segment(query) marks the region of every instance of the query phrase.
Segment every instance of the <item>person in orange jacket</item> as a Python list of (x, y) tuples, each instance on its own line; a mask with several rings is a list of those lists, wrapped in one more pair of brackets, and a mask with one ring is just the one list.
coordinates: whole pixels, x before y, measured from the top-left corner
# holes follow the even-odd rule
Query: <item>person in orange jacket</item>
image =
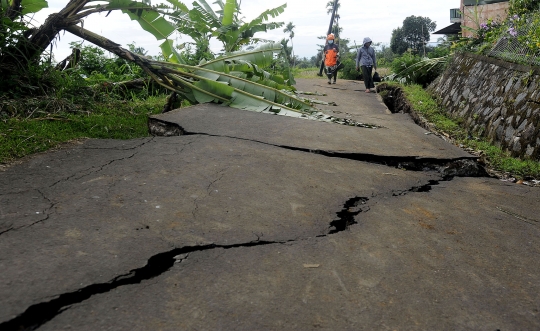
[(326, 69), (326, 73), (328, 77), (328, 84), (332, 84), (332, 76), (333, 78), (333, 84), (336, 84), (337, 73), (338, 69), (339, 51), (339, 46), (335, 42), (335, 38), (333, 34), (329, 34), (327, 37), (327, 43), (324, 48), (324, 62)]

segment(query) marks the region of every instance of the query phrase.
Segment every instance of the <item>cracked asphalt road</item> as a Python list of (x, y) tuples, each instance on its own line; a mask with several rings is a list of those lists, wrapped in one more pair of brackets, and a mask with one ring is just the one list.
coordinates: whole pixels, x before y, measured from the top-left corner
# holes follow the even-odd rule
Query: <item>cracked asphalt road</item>
[[(403, 114), (390, 114), (376, 96), (354, 91), (357, 83), (341, 81), (323, 99), (338, 102), (333, 111), (361, 122), (381, 125), (381, 129), (357, 128), (204, 105), (155, 116), (154, 124), (180, 128), (186, 135), (148, 138), (128, 141), (88, 140), (76, 146), (34, 156), (0, 174), (0, 329), (81, 330), (274, 330), (473, 329), (477, 330), (540, 329), (539, 190), (480, 177), (453, 177), (445, 170), (475, 158), (419, 128)], [(318, 80), (300, 80), (299, 91), (322, 90)]]

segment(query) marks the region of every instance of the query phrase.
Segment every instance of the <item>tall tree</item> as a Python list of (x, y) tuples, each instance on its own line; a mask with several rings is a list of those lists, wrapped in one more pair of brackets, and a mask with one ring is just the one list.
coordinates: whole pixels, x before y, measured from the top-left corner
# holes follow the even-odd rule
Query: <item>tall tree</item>
[(291, 41), (292, 53), (293, 63), (293, 67), (295, 66), (294, 55), (294, 48), (293, 39), (295, 35), (294, 33), (295, 25), (293, 25), (293, 22), (289, 22), (283, 31), (285, 33), (289, 33), (289, 40)]
[(403, 21), (403, 25), (402, 29), (403, 37), (405, 41), (414, 53), (418, 54), (429, 41), (430, 39), (430, 32), (433, 32), (436, 28), (436, 22), (433, 22), (430, 18), (426, 17), (416, 16), (410, 16)]
[(393, 53), (400, 55), (401, 55), (407, 51), (408, 47), (408, 45), (404, 37), (403, 30), (401, 27), (393, 30), (392, 33), (390, 47)]
[[(331, 14), (333, 12), (334, 6), (334, 1), (328, 1), (326, 5), (327, 10), (327, 14)], [(334, 20), (339, 20), (340, 17), (338, 13), (337, 15), (337, 12), (339, 9), (341, 5), (339, 2), (338, 2), (336, 6), (336, 14), (334, 18)]]

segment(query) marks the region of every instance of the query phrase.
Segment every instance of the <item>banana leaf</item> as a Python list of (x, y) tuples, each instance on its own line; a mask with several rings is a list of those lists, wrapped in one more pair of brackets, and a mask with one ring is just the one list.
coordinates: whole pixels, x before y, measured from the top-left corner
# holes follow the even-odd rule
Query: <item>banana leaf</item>
[(171, 62), (174, 63), (184, 63), (180, 55), (176, 50), (174, 46), (173, 41), (169, 39), (166, 39), (160, 46), (162, 53), (166, 60)]
[[(266, 67), (273, 63), (274, 59), (274, 54), (282, 52), (282, 45), (277, 43), (268, 43), (250, 51), (240, 51), (227, 54), (214, 60), (201, 63), (199, 66), (205, 68), (227, 73), (227, 72), (240, 71), (248, 74), (249, 78), (265, 85), (270, 84), (274, 87), (271, 81), (278, 83), (281, 89), (285, 88), (294, 90), (293, 86), (295, 82), (288, 68), (279, 75), (272, 74), (260, 68)], [(252, 76), (258, 76), (258, 79), (253, 79)]]
[[(178, 75), (182, 75), (190, 79), (180, 82), (188, 89), (190, 89), (190, 83), (199, 88), (207, 88), (208, 96), (203, 98), (200, 93), (204, 94), (206, 92), (197, 90), (193, 95), (183, 92), (190, 100), (195, 100), (198, 102), (223, 102), (228, 103), (222, 99), (216, 100), (215, 95), (218, 95), (225, 99), (230, 98), (231, 100), (229, 104), (232, 107), (239, 107), (238, 102), (229, 94), (224, 93), (223, 85), (232, 87), (235, 91), (240, 94), (239, 99), (244, 100), (251, 95), (252, 99), (244, 109), (252, 109), (254, 104), (258, 105), (257, 110), (272, 108), (272, 106), (295, 112), (310, 114), (318, 111), (308, 103), (302, 101), (295, 96), (284, 91), (266, 85), (260, 84), (258, 78), (254, 81), (239, 75), (215, 71), (198, 66), (194, 67), (186, 65), (161, 62), (159, 63), (165, 68), (170, 68), (164, 72)], [(195, 82), (206, 81), (205, 85), (193, 83), (190, 80)], [(180, 68), (184, 71), (176, 71), (171, 68)], [(274, 81), (275, 86), (280, 87)]]
[(21, 5), (22, 9), (21, 14), (25, 15), (31, 13), (36, 13), (39, 11), (44, 8), (48, 8), (48, 4), (47, 1), (43, 0), (22, 0)]
[(222, 25), (227, 26), (227, 25), (231, 25), (233, 23), (234, 15), (235, 11), (236, 13), (236, 0), (226, 0), (226, 2), (223, 8), (223, 12)]
[[(164, 18), (155, 10), (149, 9), (149, 3), (127, 0), (112, 0), (107, 4), (106, 8), (111, 10), (120, 9), (129, 16), (131, 20), (137, 21), (144, 30), (152, 34), (158, 40), (167, 39), (177, 28)], [(130, 8), (128, 9), (121, 9), (123, 8)]]
[(173, 5), (175, 9), (180, 10), (180, 11), (185, 13), (189, 12), (189, 10), (187, 6), (183, 3), (181, 1), (175, 0), (166, 0)]

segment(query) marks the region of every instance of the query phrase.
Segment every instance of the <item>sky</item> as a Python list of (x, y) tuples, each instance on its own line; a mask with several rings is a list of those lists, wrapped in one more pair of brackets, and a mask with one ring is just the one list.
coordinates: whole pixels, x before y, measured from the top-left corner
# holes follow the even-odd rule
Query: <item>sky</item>
[[(351, 40), (351, 44), (360, 44), (364, 37), (369, 37), (375, 42), (389, 43), (393, 29), (401, 27), (405, 18), (413, 15), (418, 16), (428, 17), (437, 23), (437, 30), (450, 25), (450, 9), (459, 7), (460, 0), (338, 0), (341, 4), (339, 12), (341, 18), (339, 22), (343, 29), (342, 38), (347, 38)], [(241, 0), (241, 11), (246, 21), (252, 20), (265, 10), (287, 3), (285, 12), (272, 21), (291, 22), (296, 26), (293, 42), (295, 54), (301, 57), (310, 57), (316, 55), (318, 46), (322, 42), (316, 37), (326, 35), (331, 17), (326, 12), (326, 5), (329, 0), (285, 0), (281, 1), (251, 0)], [(150, 34), (141, 29), (137, 21), (131, 21), (128, 16), (117, 11), (105, 18), (105, 14), (94, 14), (85, 19), (84, 28), (102, 35), (127, 48), (127, 44), (133, 43), (146, 49), (149, 55), (159, 55), (159, 45), (163, 42), (157, 40)], [(67, 32), (61, 32), (53, 48), (54, 57), (58, 62), (70, 54), (69, 42), (81, 40)], [(34, 24), (38, 26), (45, 21), (48, 15), (59, 11), (67, 4), (69, 0), (48, 0), (49, 8), (44, 9), (33, 17)], [(256, 34), (256, 37), (277, 41), (289, 36), (281, 28), (264, 33)], [(173, 37), (180, 43), (191, 40), (187, 37), (178, 35)], [(216, 42), (211, 44), (212, 50), (217, 52), (221, 49), (220, 44)], [(192, 0), (182, 1), (190, 8)], [(430, 40), (435, 42), (439, 36), (433, 35)], [(206, 0), (211, 4), (213, 0)]]

